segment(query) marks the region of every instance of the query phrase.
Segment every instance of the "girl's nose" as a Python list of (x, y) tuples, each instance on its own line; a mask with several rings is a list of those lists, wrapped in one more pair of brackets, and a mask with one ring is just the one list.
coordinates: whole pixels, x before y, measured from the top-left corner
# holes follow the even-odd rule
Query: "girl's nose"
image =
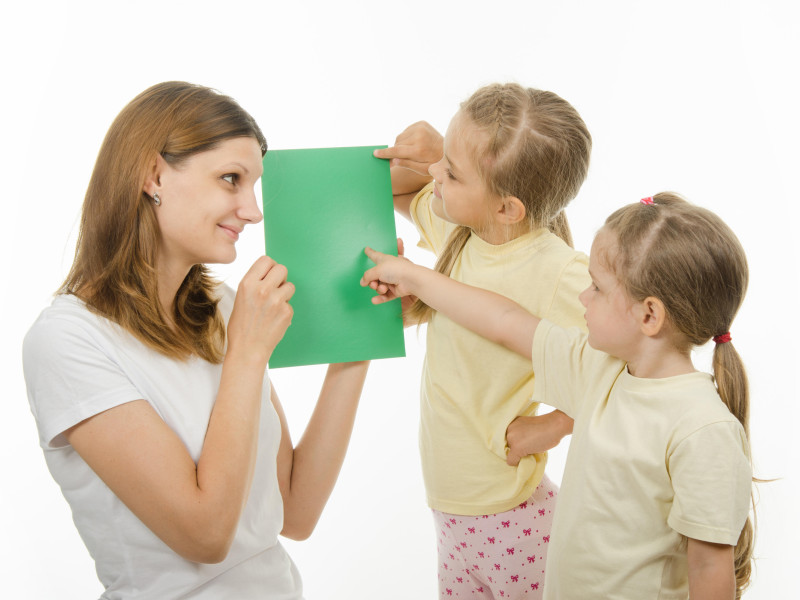
[(431, 176), (437, 181), (440, 182), (443, 180), (441, 176), (443, 167), (440, 160), (430, 165), (428, 171)]
[(584, 307), (588, 307), (588, 294), (591, 288), (591, 284), (590, 286), (586, 288), (583, 292), (581, 292), (579, 296), (579, 300)]

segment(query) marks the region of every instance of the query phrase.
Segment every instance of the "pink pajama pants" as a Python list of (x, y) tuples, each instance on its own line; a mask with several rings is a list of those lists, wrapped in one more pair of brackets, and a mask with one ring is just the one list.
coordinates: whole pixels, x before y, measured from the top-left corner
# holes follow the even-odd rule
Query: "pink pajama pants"
[(453, 515), (433, 510), (434, 521), (437, 533), (439, 592), (441, 598), (536, 600), (542, 598), (546, 556), (558, 488), (545, 476), (530, 498), (515, 508), (499, 514), (476, 516)]

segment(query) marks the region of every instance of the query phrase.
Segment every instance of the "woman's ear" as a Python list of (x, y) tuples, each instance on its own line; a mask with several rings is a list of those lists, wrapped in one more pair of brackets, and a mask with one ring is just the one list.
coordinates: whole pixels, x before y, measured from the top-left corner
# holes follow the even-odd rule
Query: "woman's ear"
[(640, 304), (640, 326), (642, 333), (650, 337), (656, 336), (663, 328), (666, 322), (666, 311), (663, 302), (657, 298), (651, 296), (646, 298)]
[(526, 215), (526, 210), (524, 205), (521, 200), (514, 196), (506, 196), (499, 199), (499, 203), (494, 215), (500, 224), (507, 225), (513, 225), (518, 223), (525, 219)]
[(166, 162), (160, 154), (156, 153), (149, 165), (146, 176), (145, 182), (143, 186), (143, 191), (152, 198), (155, 193), (157, 193), (161, 186), (161, 175), (166, 167), (168, 166)]

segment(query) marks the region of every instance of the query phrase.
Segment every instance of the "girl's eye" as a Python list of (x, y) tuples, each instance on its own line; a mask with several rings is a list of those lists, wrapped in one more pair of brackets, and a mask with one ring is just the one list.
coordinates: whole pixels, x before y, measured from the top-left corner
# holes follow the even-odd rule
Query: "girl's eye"
[(230, 173), (222, 176), (221, 178), (232, 185), (236, 184), (238, 180), (238, 175), (234, 173)]
[(454, 180), (456, 179), (452, 172), (448, 167), (446, 170), (446, 175), (447, 175), (449, 179)]

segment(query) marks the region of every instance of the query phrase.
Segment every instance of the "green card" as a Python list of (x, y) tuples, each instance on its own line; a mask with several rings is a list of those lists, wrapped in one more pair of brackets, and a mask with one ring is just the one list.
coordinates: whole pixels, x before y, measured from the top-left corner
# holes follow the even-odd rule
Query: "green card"
[(364, 360), (405, 356), (403, 327), (399, 300), (375, 306), (370, 302), (375, 291), (360, 286), (361, 274), (373, 265), (363, 252), (366, 245), (385, 253), (397, 255), (397, 246), (389, 163), (371, 155), (374, 149), (387, 146), (312, 149), (269, 150), (264, 157), (262, 182), (266, 253), (288, 269), (288, 279), (297, 287), (291, 302), (294, 312), (291, 325), (269, 360), (270, 368)]

